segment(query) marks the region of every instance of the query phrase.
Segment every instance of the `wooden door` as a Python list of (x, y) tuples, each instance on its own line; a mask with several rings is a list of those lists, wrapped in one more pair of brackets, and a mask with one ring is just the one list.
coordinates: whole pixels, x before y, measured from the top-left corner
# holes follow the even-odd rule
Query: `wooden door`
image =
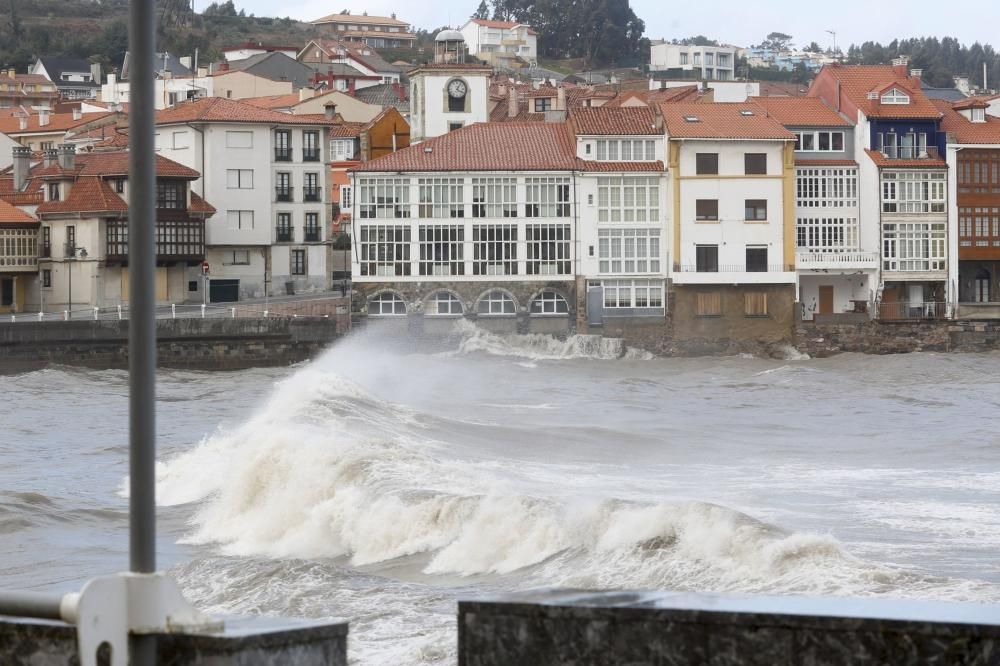
[(881, 319), (885, 320), (900, 319), (905, 317), (902, 311), (903, 306), (899, 304), (900, 294), (900, 290), (898, 287), (884, 288), (881, 306), (881, 311), (878, 313)]
[[(155, 297), (158, 302), (164, 302), (168, 301), (167, 267), (157, 267), (155, 270)], [(129, 301), (129, 272), (128, 267), (122, 267), (121, 272), (121, 299), (124, 303)]]
[(819, 286), (819, 314), (833, 314), (834, 287), (829, 285), (825, 285), (823, 286)]

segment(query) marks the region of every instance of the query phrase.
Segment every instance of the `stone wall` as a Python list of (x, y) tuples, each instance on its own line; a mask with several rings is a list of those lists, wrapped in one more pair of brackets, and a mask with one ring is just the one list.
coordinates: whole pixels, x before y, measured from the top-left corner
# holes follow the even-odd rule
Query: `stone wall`
[[(217, 633), (177, 633), (159, 635), (157, 642), (158, 653), (156, 663), (162, 666), (285, 666), (292, 663), (298, 666), (346, 666), (347, 639), (348, 627), (345, 621), (314, 622), (276, 618), (226, 618), (224, 631)], [(8, 666), (80, 666), (75, 627), (60, 622), (9, 618), (0, 616), (0, 664)]]
[(996, 664), (1000, 653), (1000, 631), (995, 606), (873, 599), (812, 599), (789, 597), (727, 597), (709, 594), (559, 591), (542, 590), (485, 601), (459, 601), (459, 666), (621, 666), (641, 664), (668, 664), (672, 666), (881, 666), (885, 664)]
[[(707, 344), (714, 348), (720, 345), (729, 346), (734, 342), (776, 343), (791, 340), (794, 318), (796, 313), (794, 285), (714, 285), (682, 286), (674, 285), (673, 297), (674, 339), (679, 342), (689, 342), (696, 345)], [(717, 316), (699, 316), (697, 309), (698, 293), (719, 292), (722, 312)], [(746, 316), (744, 298), (747, 293), (765, 293), (767, 297), (767, 316)]]
[[(163, 367), (222, 370), (262, 366), (287, 365), (313, 357), (327, 345), (349, 331), (350, 316), (346, 313), (329, 318), (278, 318), (162, 319), (157, 321), (158, 364)], [(128, 321), (96, 321), (22, 322), (0, 324), (0, 371), (13, 372), (31, 369), (50, 364), (73, 365), (100, 368), (127, 368)]]
[(574, 306), (576, 302), (575, 281), (563, 279), (547, 281), (536, 280), (512, 281), (476, 281), (460, 282), (456, 281), (386, 282), (382, 283), (354, 282), (352, 310), (356, 312), (366, 312), (368, 299), (383, 291), (395, 291), (406, 301), (408, 313), (421, 312), (426, 301), (436, 292), (442, 290), (449, 291), (457, 295), (462, 301), (465, 313), (475, 313), (476, 304), (482, 295), (494, 289), (499, 289), (507, 292), (514, 298), (519, 312), (527, 312), (532, 299), (544, 290), (551, 290), (557, 292), (567, 300), (572, 316), (575, 316)]

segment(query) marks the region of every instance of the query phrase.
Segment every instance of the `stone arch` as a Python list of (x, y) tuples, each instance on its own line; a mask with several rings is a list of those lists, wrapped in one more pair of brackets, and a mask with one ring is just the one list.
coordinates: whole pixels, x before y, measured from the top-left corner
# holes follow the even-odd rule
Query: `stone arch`
[(367, 303), (367, 311), (369, 316), (404, 316), (408, 313), (409, 308), (403, 296), (397, 291), (390, 289), (384, 289), (376, 292), (369, 296)]
[[(466, 311), (466, 304), (457, 292), (448, 288), (441, 288), (431, 291), (423, 300), (423, 311), (426, 316), (458, 316), (463, 315)], [(445, 311), (440, 311), (443, 304), (447, 304)], [(441, 298), (446, 295), (451, 299)]]
[[(568, 315), (570, 312), (570, 303), (569, 299), (561, 290), (549, 287), (545, 287), (535, 292), (530, 298), (528, 302), (528, 311), (530, 315)], [(536, 302), (540, 306), (536, 312)]]

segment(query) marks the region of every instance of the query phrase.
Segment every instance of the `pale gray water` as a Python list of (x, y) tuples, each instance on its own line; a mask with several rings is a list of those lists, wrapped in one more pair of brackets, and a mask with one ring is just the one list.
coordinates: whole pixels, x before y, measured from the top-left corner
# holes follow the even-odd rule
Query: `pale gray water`
[[(193, 600), (210, 611), (350, 618), (352, 655), (360, 664), (453, 663), (455, 598), (544, 585), (715, 590), (823, 595), (875, 595), (998, 602), (1000, 593), (1000, 355), (841, 356), (825, 360), (556, 358), (586, 350), (579, 339), (562, 344), (536, 337), (498, 338), (466, 329), (460, 350), (447, 353), (420, 352), (363, 336), (344, 342), (307, 367), (227, 373), (163, 372), (160, 376), (160, 559), (177, 575)], [(0, 378), (4, 397), (0, 459), (0, 587), (68, 590), (95, 574), (121, 569), (127, 564), (127, 501), (119, 494), (126, 471), (126, 373), (53, 369)]]

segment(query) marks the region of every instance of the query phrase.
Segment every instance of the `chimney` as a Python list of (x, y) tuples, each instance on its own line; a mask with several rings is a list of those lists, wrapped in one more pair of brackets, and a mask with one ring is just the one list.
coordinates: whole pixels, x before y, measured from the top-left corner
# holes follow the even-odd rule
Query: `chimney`
[(516, 88), (512, 85), (508, 98), (508, 117), (513, 118), (517, 116), (519, 111), (518, 94)]
[(197, 77), (202, 78), (207, 77), (208, 75), (208, 69), (204, 67), (198, 67), (196, 71)]
[(43, 165), (46, 167), (52, 166), (56, 164), (58, 160), (58, 151), (55, 149), (45, 149), (43, 152)]
[(82, 116), (82, 111), (80, 107), (74, 107), (72, 110), (72, 116), (75, 121), (81, 120)]
[(225, 72), (229, 71), (230, 67), (229, 63), (219, 63), (218, 66), (218, 71), (221, 72)]
[(46, 106), (38, 109), (38, 117), (39, 127), (43, 127), (48, 125), (50, 120), (49, 115), (49, 110)]
[(561, 85), (557, 89), (557, 99), (555, 107), (557, 109), (555, 110), (566, 111), (566, 94), (565, 90)]
[(31, 152), (30, 148), (19, 146), (13, 147), (13, 169), (14, 189), (19, 192), (23, 190), (26, 185), (30, 168), (30, 162)]
[(302, 101), (308, 100), (314, 96), (314, 92), (311, 88), (305, 87), (299, 90), (299, 100)]
[(901, 56), (892, 60), (892, 65), (895, 75), (899, 78), (906, 78), (908, 72), (909, 58), (908, 56)]
[(352, 96), (356, 95), (355, 94), (355, 79), (352, 78), (348, 80), (348, 88), (347, 93)]
[(923, 70), (918, 68), (910, 69), (910, 77), (915, 79), (919, 81), (922, 77)]
[(18, 114), (19, 128), (21, 130), (26, 130), (28, 126), (28, 118), (27, 114)]
[(91, 72), (91, 76), (93, 81), (98, 84), (102, 84), (102, 69), (100, 63), (93, 63), (90, 68)]
[(58, 157), (59, 166), (65, 170), (73, 170), (75, 167), (75, 155), (76, 149), (74, 145), (68, 144), (64, 144), (59, 148)]
[(336, 114), (336, 110), (337, 106), (335, 103), (331, 102), (324, 105), (325, 118), (328, 120), (333, 120)]

